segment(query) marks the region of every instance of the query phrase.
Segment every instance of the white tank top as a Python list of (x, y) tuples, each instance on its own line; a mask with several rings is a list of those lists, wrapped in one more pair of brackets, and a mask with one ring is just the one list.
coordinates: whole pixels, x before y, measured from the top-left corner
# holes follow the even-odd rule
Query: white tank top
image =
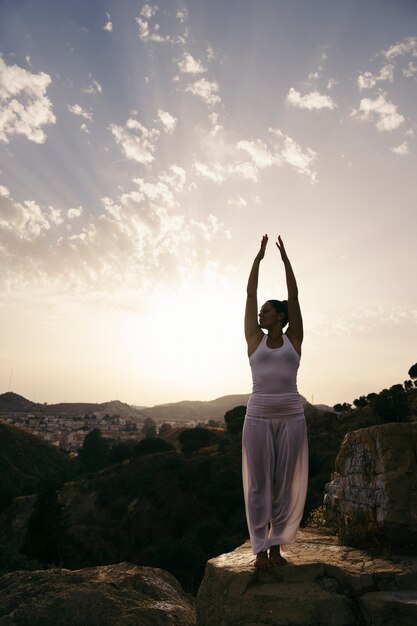
[(300, 361), (300, 356), (296, 351), (288, 338), (284, 333), (282, 346), (278, 348), (268, 348), (267, 343), (267, 334), (263, 337), (259, 345), (249, 358), (252, 373), (253, 385), (252, 393), (248, 405), (248, 413), (283, 414), (302, 413), (303, 409), (301, 397), (298, 392), (297, 385), (297, 373)]

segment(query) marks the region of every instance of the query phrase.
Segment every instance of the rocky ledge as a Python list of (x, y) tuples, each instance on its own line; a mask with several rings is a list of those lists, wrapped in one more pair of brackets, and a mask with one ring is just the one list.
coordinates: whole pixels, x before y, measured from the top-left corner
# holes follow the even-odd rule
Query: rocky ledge
[(417, 558), (365, 551), (339, 545), (336, 537), (314, 530), (301, 529), (295, 544), (283, 551), (289, 563), (283, 567), (260, 572), (254, 570), (254, 559), (248, 542), (232, 552), (210, 560), (207, 564), (205, 576), (198, 593), (197, 602), (197, 626), (415, 626), (417, 622)]
[(112, 626), (120, 624), (130, 626), (195, 626), (195, 611), (193, 599), (183, 591), (177, 580), (167, 572), (154, 568), (137, 566), (130, 563), (120, 563), (115, 565), (88, 568), (74, 571), (59, 569), (40, 571), (20, 571), (7, 574), (0, 578), (0, 626)]

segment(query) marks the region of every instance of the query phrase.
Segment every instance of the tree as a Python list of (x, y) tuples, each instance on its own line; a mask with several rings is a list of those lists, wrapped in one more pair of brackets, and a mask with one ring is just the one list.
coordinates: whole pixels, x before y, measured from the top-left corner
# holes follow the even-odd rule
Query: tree
[(401, 384), (397, 384), (388, 389), (384, 389), (383, 391), (376, 395), (372, 402), (372, 407), (375, 413), (382, 422), (404, 421), (408, 418), (410, 410), (409, 409), (408, 400), (406, 392)]
[(168, 442), (163, 439), (159, 438), (148, 437), (140, 441), (135, 447), (134, 452), (135, 456), (141, 456), (166, 452), (174, 450), (174, 447)]
[(151, 418), (149, 418), (149, 417), (145, 419), (144, 424), (142, 428), (142, 432), (145, 436), (147, 438), (153, 438), (157, 436), (157, 430), (155, 421)]
[(161, 437), (162, 437), (172, 430), (172, 426), (169, 423), (165, 422), (160, 427), (158, 435)]
[(365, 396), (360, 396), (359, 398), (354, 400), (353, 403), (355, 407), (360, 408), (367, 406), (368, 402)]
[(344, 402), (343, 404), (339, 403), (335, 404), (333, 408), (336, 412), (345, 412), (351, 409), (351, 404)]
[(57, 489), (58, 485), (51, 481), (44, 484), (38, 495), (34, 510), (29, 520), (26, 534), (22, 549), (29, 559), (35, 559), (41, 562), (45, 568), (52, 565), (61, 565), (64, 559), (63, 550), (63, 545), (65, 533), (65, 527), (62, 516), (62, 508), (58, 500)]
[(408, 372), (408, 374), (413, 380), (417, 379), (417, 363), (415, 363), (415, 364), (411, 366)]
[(246, 406), (240, 405), (226, 412), (224, 417), (227, 427), (227, 431), (232, 434), (238, 434), (242, 432), (244, 420), (246, 413)]
[(412, 389), (413, 387), (413, 381), (411, 380), (405, 380), (404, 383), (404, 389), (407, 391)]
[(109, 442), (103, 438), (100, 429), (95, 429), (88, 433), (85, 438), (82, 447), (78, 454), (79, 458), (82, 463), (89, 472), (93, 472), (96, 471), (104, 466), (109, 447)]
[(188, 454), (192, 452), (200, 449), (209, 445), (213, 442), (213, 433), (209, 429), (200, 427), (195, 427), (195, 428), (187, 430), (180, 433), (179, 437), (179, 441), (181, 444), (183, 453)]

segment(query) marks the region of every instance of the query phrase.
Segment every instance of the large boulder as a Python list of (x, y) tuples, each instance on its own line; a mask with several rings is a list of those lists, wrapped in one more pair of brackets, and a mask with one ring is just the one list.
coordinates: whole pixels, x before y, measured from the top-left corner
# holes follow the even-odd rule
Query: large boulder
[(129, 626), (194, 626), (196, 621), (194, 603), (192, 597), (184, 593), (178, 581), (167, 572), (154, 568), (138, 566), (126, 562), (113, 565), (88, 568), (74, 571), (59, 569), (40, 571), (20, 571), (9, 573), (0, 578), (0, 626), (112, 626), (121, 624)]
[(335, 528), (341, 543), (356, 546), (379, 544), (397, 546), (414, 551), (417, 547), (417, 423), (389, 423), (355, 431), (348, 433), (345, 437), (336, 460), (335, 469), (331, 482), (327, 485), (324, 500), (324, 514), (326, 526)]
[(417, 622), (417, 558), (406, 559), (396, 556), (386, 558), (350, 547), (340, 546), (335, 536), (327, 535), (320, 531), (301, 529), (298, 534), (296, 543), (285, 548), (284, 554), (288, 560), (288, 565), (256, 572), (249, 542), (230, 553), (214, 558), (207, 563), (206, 572), (197, 597), (197, 626), (343, 626), (415, 626)]

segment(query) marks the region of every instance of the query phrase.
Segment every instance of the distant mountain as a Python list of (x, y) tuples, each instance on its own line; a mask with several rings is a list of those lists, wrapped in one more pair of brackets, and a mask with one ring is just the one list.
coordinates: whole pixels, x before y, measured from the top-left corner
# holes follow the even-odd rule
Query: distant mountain
[[(35, 414), (52, 415), (66, 415), (70, 416), (77, 415), (93, 414), (100, 416), (107, 414), (133, 420), (142, 421), (148, 416), (158, 422), (169, 421), (185, 422), (190, 421), (207, 421), (211, 419), (218, 421), (222, 421), (226, 412), (239, 405), (247, 405), (250, 394), (244, 394), (226, 395), (210, 401), (184, 401), (162, 404), (151, 407), (140, 407), (127, 404), (117, 400), (103, 403), (74, 403), (40, 404), (32, 402), (21, 396), (12, 392), (0, 394), (0, 412), (27, 412)], [(304, 406), (308, 408), (313, 407), (320, 411), (334, 411), (331, 407), (324, 405), (312, 405), (303, 397)]]
[(43, 404), (35, 403), (13, 392), (0, 394), (0, 413), (29, 413), (47, 415), (74, 415), (95, 414), (99, 416), (107, 414), (124, 418), (143, 420), (144, 418), (141, 412), (136, 408), (128, 404), (118, 401), (112, 401), (104, 403), (71, 403)]
[(118, 416), (126, 419), (143, 420), (143, 415), (141, 411), (130, 405), (117, 400), (103, 403), (62, 403), (46, 405), (41, 405), (44, 414), (76, 415), (93, 414), (100, 416), (107, 414), (113, 416)]
[(142, 408), (140, 412), (146, 417), (150, 417), (156, 421), (189, 421), (194, 420), (203, 421), (207, 421), (211, 419), (218, 421), (223, 419), (226, 412), (231, 409), (239, 405), (246, 405), (250, 394), (239, 394), (223, 396), (211, 401), (182, 401), (174, 403), (164, 404), (146, 408)]
[(0, 395), (0, 412), (30, 412), (39, 405), (13, 392), (7, 392)]

